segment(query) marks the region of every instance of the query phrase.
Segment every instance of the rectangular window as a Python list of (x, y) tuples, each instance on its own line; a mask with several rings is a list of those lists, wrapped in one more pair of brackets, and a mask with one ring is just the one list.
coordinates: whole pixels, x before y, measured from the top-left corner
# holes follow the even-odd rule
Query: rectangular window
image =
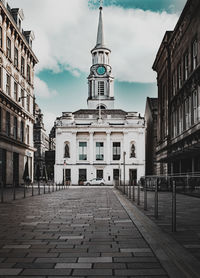
[(195, 70), (197, 66), (197, 40), (194, 40), (192, 44), (192, 70)]
[(104, 95), (104, 82), (103, 81), (99, 81), (98, 84), (98, 95)]
[(96, 160), (100, 160), (100, 161), (104, 160), (104, 143), (102, 142), (96, 142)]
[(176, 77), (175, 73), (173, 73), (172, 80), (172, 95), (175, 96), (176, 92)]
[(79, 160), (87, 160), (87, 142), (79, 142)]
[(24, 77), (25, 73), (25, 62), (23, 57), (21, 57), (21, 73)]
[(194, 91), (193, 96), (193, 123), (196, 123), (198, 119), (197, 114), (197, 91)]
[(14, 117), (14, 121), (13, 130), (13, 135), (15, 140), (17, 140), (18, 127), (17, 122), (17, 117)]
[(182, 110), (182, 106), (181, 104), (178, 110), (178, 118), (179, 124), (178, 122), (179, 129), (179, 133), (180, 135), (183, 131), (183, 115)]
[(11, 59), (11, 41), (9, 37), (7, 37), (7, 49), (6, 53), (8, 58)]
[(0, 47), (1, 49), (3, 44), (2, 37), (2, 27), (0, 25)]
[(27, 111), (30, 112), (30, 96), (31, 95), (27, 94), (27, 99), (26, 97), (27, 103), (26, 101), (27, 105)]
[(18, 85), (15, 81), (14, 83), (14, 97), (15, 101), (18, 101)]
[(87, 180), (87, 170), (85, 169), (79, 169), (79, 182), (82, 182)]
[(18, 68), (18, 50), (15, 46), (14, 55), (14, 66)]
[(119, 142), (113, 142), (113, 160), (120, 160), (121, 156), (121, 143)]
[(10, 95), (11, 87), (11, 78), (9, 74), (7, 74), (6, 79), (6, 92), (9, 96)]
[(20, 138), (21, 142), (24, 142), (24, 123), (25, 122), (21, 121), (20, 128)]
[(29, 125), (27, 125), (27, 142), (28, 146), (30, 142), (30, 134)]
[(21, 103), (24, 108), (25, 103), (24, 98), (24, 91), (25, 90), (21, 89)]
[(180, 89), (182, 85), (182, 76), (181, 63), (179, 63), (178, 66), (178, 89)]
[(30, 67), (27, 63), (27, 79), (29, 83), (31, 80), (30, 71)]
[(6, 135), (9, 136), (10, 136), (10, 113), (8, 112), (6, 112)]
[(189, 75), (189, 57), (188, 52), (187, 52), (184, 57), (184, 80), (187, 80)]

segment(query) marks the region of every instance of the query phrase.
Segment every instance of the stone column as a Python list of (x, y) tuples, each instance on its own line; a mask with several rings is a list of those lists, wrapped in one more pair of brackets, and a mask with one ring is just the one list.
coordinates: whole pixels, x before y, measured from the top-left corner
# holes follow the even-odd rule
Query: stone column
[(106, 146), (105, 151), (106, 149), (106, 154), (103, 155), (106, 155), (106, 163), (109, 165), (111, 162), (111, 156), (110, 158), (111, 154), (111, 146), (110, 141), (111, 143), (110, 137), (111, 133), (112, 132), (108, 131), (105, 133), (107, 134), (106, 141)]
[(90, 135), (89, 140), (89, 160), (91, 165), (92, 165), (94, 160), (93, 147), (93, 140), (94, 140), (93, 136), (94, 132), (89, 132)]

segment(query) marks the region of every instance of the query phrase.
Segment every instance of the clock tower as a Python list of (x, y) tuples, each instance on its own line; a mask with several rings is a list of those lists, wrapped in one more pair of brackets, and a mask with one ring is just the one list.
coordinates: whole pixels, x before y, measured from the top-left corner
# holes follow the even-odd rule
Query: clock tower
[(88, 77), (88, 101), (87, 99), (89, 109), (114, 109), (114, 92), (113, 87), (114, 79), (112, 76), (112, 69), (109, 62), (109, 58), (111, 50), (105, 46), (104, 41), (103, 25), (102, 10), (102, 6), (99, 9), (99, 20), (97, 38), (96, 46), (91, 50), (92, 58), (92, 65), (90, 69), (90, 73)]

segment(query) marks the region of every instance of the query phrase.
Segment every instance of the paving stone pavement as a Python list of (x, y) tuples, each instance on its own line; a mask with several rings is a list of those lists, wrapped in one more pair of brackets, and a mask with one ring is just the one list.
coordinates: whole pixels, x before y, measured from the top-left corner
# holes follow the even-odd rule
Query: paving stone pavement
[(165, 278), (169, 277), (150, 247), (141, 234), (124, 209), (111, 188), (83, 188), (72, 188), (62, 191), (54, 192), (53, 194), (37, 196), (0, 205), (0, 277), (26, 277), (31, 278), (82, 277), (117, 277), (121, 278), (132, 277)]

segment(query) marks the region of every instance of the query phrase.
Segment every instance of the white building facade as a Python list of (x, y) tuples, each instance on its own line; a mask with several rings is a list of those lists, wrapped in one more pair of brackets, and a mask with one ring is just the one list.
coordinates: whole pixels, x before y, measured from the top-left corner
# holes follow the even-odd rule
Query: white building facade
[(113, 87), (114, 79), (112, 75), (112, 68), (110, 65), (109, 57), (111, 52), (104, 44), (102, 12), (102, 8), (100, 7), (98, 32), (97, 37), (97, 43), (95, 47), (92, 51), (92, 64), (88, 80), (88, 109), (82, 109), (75, 112), (63, 112), (61, 117), (57, 118), (55, 123), (56, 133), (56, 147), (55, 180), (56, 183), (63, 183), (64, 180), (73, 184), (83, 184), (84, 181), (96, 178), (104, 178), (106, 184), (111, 185), (116, 181), (120, 181), (128, 183), (130, 179), (137, 180), (145, 174), (145, 132), (144, 119), (135, 112), (128, 112), (118, 109), (114, 109), (114, 92)]

